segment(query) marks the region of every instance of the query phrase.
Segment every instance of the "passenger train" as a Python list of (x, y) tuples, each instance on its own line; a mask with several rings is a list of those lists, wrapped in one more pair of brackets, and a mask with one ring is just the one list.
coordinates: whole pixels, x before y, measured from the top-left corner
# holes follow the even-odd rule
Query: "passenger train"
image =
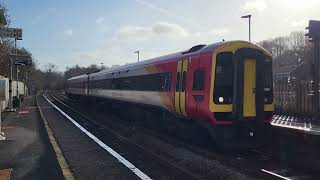
[(253, 138), (263, 134), (260, 127), (268, 127), (274, 111), (273, 100), (272, 59), (271, 54), (261, 47), (253, 43), (245, 41), (225, 41), (207, 45), (196, 45), (188, 50), (135, 63), (107, 69), (95, 73), (69, 78), (67, 82), (66, 95), (74, 97), (80, 96), (104, 98), (142, 104), (161, 108), (180, 117), (190, 119), (193, 121), (206, 124), (215, 139), (223, 138), (227, 140), (236, 137), (240, 131), (244, 137)]

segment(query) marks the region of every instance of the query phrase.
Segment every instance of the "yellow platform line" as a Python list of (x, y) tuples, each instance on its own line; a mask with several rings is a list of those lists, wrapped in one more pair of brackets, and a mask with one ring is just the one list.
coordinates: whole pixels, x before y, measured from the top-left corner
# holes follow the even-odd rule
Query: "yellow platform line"
[(38, 102), (38, 93), (36, 96), (36, 101), (41, 117), (43, 121), (51, 144), (54, 150), (60, 167), (62, 171), (63, 175), (66, 180), (74, 180), (76, 179), (68, 163), (65, 158), (63, 153), (57, 142), (51, 129), (48, 122), (45, 117)]

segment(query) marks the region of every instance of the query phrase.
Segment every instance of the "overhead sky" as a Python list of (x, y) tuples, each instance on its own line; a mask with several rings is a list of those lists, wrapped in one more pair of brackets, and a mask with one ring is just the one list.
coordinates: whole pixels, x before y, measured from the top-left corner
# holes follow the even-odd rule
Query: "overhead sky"
[(248, 13), (252, 14), (252, 41), (257, 42), (261, 40), (289, 34), (293, 31), (302, 30), (306, 27), (309, 19), (320, 19), (320, 0), (184, 0), (56, 0), (52, 1), (34, 0), (2, 0), (7, 7), (12, 21), (11, 26), (23, 28), (23, 40), (19, 41), (19, 45), (29, 49), (39, 64), (40, 69), (48, 63), (54, 63), (62, 72), (66, 68), (77, 64), (84, 66), (103, 62), (105, 66), (120, 65), (137, 61), (137, 55), (132, 52), (139, 50), (142, 60), (186, 49), (198, 44), (208, 44), (223, 40), (248, 40), (248, 20), (239, 18)]

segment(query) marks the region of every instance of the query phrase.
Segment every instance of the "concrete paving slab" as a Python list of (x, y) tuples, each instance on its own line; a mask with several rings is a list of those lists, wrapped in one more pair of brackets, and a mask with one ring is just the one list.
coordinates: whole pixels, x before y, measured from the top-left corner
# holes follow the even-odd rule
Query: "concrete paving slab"
[(3, 130), (6, 137), (6, 141), (0, 141), (0, 169), (12, 169), (11, 178), (12, 179), (63, 179), (63, 177), (55, 155), (45, 130), (37, 108), (29, 108), (31, 107), (35, 107), (35, 97), (30, 97), (24, 105), (15, 112), (4, 113), (3, 124)]

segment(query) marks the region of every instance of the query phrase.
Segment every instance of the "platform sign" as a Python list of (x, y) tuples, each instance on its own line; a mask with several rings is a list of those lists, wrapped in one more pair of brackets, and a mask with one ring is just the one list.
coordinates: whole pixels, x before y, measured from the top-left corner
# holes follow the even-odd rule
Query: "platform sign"
[(32, 61), (30, 60), (17, 60), (17, 62), (16, 60), (14, 64), (17, 65), (31, 65), (32, 63)]
[(20, 28), (14, 28), (4, 27), (0, 27), (0, 37), (13, 38), (17, 39), (18, 40), (22, 40), (22, 29)]

